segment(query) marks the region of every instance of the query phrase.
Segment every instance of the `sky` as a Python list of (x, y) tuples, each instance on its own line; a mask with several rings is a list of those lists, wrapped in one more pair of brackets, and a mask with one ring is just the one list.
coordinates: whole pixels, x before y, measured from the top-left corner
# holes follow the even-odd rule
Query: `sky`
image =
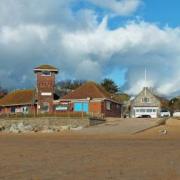
[[(0, 0), (0, 85), (8, 89), (31, 88), (35, 86), (35, 77), (33, 73), (33, 68), (41, 64), (50, 64), (56, 66), (59, 70), (57, 81), (69, 79), (94, 80), (100, 82), (105, 78), (111, 78), (117, 83), (124, 92), (134, 95), (138, 93), (144, 85), (152, 88), (160, 94), (167, 96), (180, 95), (180, 42), (180, 26), (179, 22), (180, 16), (179, 10), (180, 4), (180, 0), (93, 0)], [(145, 69), (147, 69), (147, 80), (145, 83), (144, 74)]]

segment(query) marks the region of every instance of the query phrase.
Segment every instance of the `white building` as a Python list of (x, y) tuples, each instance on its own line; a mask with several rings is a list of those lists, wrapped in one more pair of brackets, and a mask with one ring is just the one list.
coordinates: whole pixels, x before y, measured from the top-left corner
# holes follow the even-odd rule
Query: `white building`
[(155, 95), (153, 94), (151, 90), (146, 87), (144, 87), (142, 91), (131, 101), (131, 116), (134, 118), (145, 116), (148, 116), (152, 118), (157, 118), (159, 116), (161, 108), (161, 102), (159, 98)]

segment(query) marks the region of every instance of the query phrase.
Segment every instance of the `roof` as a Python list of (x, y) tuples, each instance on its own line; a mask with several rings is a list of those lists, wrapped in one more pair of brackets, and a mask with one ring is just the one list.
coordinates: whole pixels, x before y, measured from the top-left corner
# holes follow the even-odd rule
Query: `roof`
[(58, 69), (51, 65), (45, 64), (43, 65), (41, 65), (35, 68), (34, 67), (34, 72), (44, 71), (42, 70), (44, 70), (58, 73)]
[(24, 105), (33, 104), (34, 102), (33, 103), (34, 99), (34, 90), (18, 90), (14, 91), (8, 94), (2, 98), (0, 100), (0, 106), (7, 106), (20, 105)]
[(111, 99), (111, 94), (108, 93), (103, 87), (99, 85), (94, 82), (88, 82), (84, 84), (75, 90), (69, 93), (63, 97), (61, 98), (64, 99), (79, 99), (96, 98), (106, 98)]
[(162, 96), (159, 94), (155, 92), (153, 92), (153, 90), (148, 88), (147, 89), (153, 96), (159, 100), (161, 104), (166, 102), (170, 102), (169, 101), (166, 97)]
[[(131, 101), (132, 105), (135, 106), (141, 107), (146, 106), (152, 107), (153, 106), (158, 105), (158, 107), (161, 103), (161, 101), (160, 97), (155, 94), (152, 90), (153, 89), (147, 88), (149, 87), (144, 87), (142, 91), (133, 99)], [(149, 102), (142, 102), (141, 98), (145, 98), (143, 97), (153, 97), (153, 101)]]

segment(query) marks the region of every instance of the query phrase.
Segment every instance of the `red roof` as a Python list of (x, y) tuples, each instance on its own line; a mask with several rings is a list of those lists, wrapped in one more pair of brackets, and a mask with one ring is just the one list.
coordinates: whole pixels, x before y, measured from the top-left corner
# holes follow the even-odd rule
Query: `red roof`
[(2, 98), (0, 100), (0, 106), (6, 106), (21, 105), (25, 105), (34, 104), (34, 92), (35, 94), (34, 90), (17, 90), (15, 91), (14, 91), (8, 94)]
[(110, 94), (101, 86), (93, 82), (88, 82), (84, 84), (75, 90), (69, 93), (63, 97), (61, 98), (64, 99), (79, 99), (96, 98), (106, 98), (110, 99), (111, 98), (111, 94)]

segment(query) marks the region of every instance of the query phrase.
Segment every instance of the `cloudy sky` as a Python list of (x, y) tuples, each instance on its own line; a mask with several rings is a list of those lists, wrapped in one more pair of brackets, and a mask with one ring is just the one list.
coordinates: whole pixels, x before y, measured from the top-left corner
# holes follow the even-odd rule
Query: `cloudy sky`
[(104, 77), (111, 78), (126, 92), (133, 94), (138, 93), (145, 84), (144, 77), (145, 67), (147, 70), (147, 85), (154, 88), (160, 93), (166, 95), (174, 95), (180, 93), (180, 26), (179, 22), (180, 16), (179, 11), (180, 1), (178, 0), (94, 0), (0, 0), (0, 85), (7, 88), (26, 88), (33, 87), (35, 79), (32, 69), (40, 64), (51, 64), (59, 68), (60, 72), (57, 78), (58, 80), (71, 79), (83, 79), (101, 81)]

